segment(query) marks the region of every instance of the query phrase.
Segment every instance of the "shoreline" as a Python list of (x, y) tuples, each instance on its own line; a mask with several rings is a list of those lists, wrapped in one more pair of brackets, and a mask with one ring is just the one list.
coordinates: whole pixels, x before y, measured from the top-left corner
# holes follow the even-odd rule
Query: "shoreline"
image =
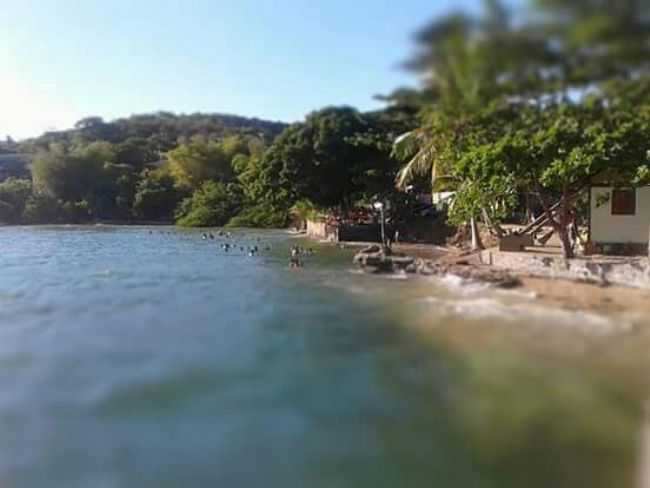
[(522, 276), (521, 290), (533, 293), (535, 299), (543, 303), (556, 306), (566, 310), (621, 314), (626, 313), (650, 315), (650, 290), (626, 287), (618, 285), (601, 286), (596, 284), (559, 278), (552, 278), (529, 276)]
[(58, 222), (52, 223), (24, 224), (20, 223), (14, 224), (0, 224), (0, 228), (15, 227), (23, 228), (38, 227), (90, 227), (103, 226), (126, 227), (150, 226), (153, 227), (177, 227), (174, 222), (148, 221), (95, 221), (97, 222), (73, 223), (62, 223)]
[[(354, 258), (355, 264), (369, 273), (380, 274), (402, 274), (414, 276), (443, 278), (452, 276), (461, 280), (461, 286), (476, 284), (484, 284), (494, 289), (502, 289), (515, 290), (531, 294), (536, 301), (557, 308), (570, 311), (595, 312), (605, 314), (633, 314), (641, 316), (650, 316), (650, 287), (627, 286), (587, 277), (562, 275), (558, 276), (539, 274), (532, 268), (509, 269), (482, 263), (478, 257), (480, 253), (464, 253), (455, 248), (429, 246), (438, 255), (433, 258), (412, 253), (405, 255), (401, 253), (386, 257), (376, 244), (360, 250)], [(408, 250), (410, 244), (400, 246), (402, 250)]]
[[(393, 256), (385, 257), (376, 243), (360, 242), (349, 242), (335, 243), (311, 239), (304, 234), (292, 232), (288, 229), (273, 229), (285, 232), (291, 237), (308, 239), (320, 244), (356, 252), (355, 264), (369, 274), (397, 274), (413, 276), (445, 278), (451, 276), (458, 278), (463, 285), (484, 284), (496, 289), (509, 289), (531, 294), (536, 301), (566, 310), (616, 314), (629, 313), (650, 316), (650, 287), (642, 288), (580, 277), (541, 275), (530, 269), (510, 269), (482, 263), (479, 258), (480, 253), (463, 252), (454, 247), (407, 243), (393, 244)], [(38, 224), (4, 225), (0, 227), (111, 227), (171, 227), (186, 229), (166, 222), (137, 222), (103, 221), (83, 224)], [(365, 257), (360, 261), (359, 256)]]

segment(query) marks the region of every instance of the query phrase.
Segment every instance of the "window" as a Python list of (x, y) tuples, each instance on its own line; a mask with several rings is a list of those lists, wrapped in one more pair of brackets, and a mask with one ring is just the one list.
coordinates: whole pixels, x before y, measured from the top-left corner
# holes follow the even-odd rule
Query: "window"
[(636, 215), (636, 189), (617, 189), (612, 191), (611, 206), (611, 211), (612, 215)]

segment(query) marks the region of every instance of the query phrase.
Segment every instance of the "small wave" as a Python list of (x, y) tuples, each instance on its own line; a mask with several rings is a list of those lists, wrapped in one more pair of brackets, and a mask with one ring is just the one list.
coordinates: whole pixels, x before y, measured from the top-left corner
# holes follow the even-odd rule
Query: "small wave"
[(363, 270), (358, 268), (351, 268), (347, 270), (348, 272), (349, 273), (355, 275), (364, 275), (367, 273)]
[(409, 275), (405, 273), (392, 273), (394, 274), (390, 274), (384, 275), (385, 279), (390, 280), (405, 280), (409, 279)]
[(435, 278), (436, 282), (441, 284), (448, 288), (453, 289), (454, 293), (458, 294), (459, 293), (466, 296), (485, 291), (491, 288), (489, 284), (471, 281), (462, 278), (454, 275), (447, 275), (443, 277)]
[(428, 297), (424, 300), (430, 304), (435, 304), (438, 312), (449, 315), (461, 315), (475, 319), (498, 319), (503, 322), (514, 323), (526, 323), (532, 325), (561, 326), (591, 334), (606, 335), (628, 331), (633, 326), (632, 322), (613, 318), (589, 312), (568, 310), (527, 303), (507, 304), (494, 298), (484, 297), (474, 299), (452, 300), (436, 297)]

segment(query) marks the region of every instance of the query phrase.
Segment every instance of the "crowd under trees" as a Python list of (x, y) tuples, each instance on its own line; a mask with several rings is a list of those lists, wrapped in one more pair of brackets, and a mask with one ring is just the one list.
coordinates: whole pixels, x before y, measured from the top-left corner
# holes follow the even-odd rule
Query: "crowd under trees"
[(480, 15), (459, 11), (434, 20), (417, 34), (415, 55), (405, 64), (425, 80), (419, 89), (399, 89), (384, 98), (389, 108), (365, 114), (349, 107), (331, 107), (314, 112), (301, 122), (288, 125), (232, 116), (153, 114), (106, 122), (94, 116), (80, 121), (74, 130), (49, 134), (11, 146), (31, 158), (31, 177), (12, 177), (0, 184), (0, 220), (15, 223), (84, 222), (96, 220), (171, 221), (190, 226), (286, 226), (292, 207), (349, 210), (377, 198), (390, 198), (406, 186), (456, 192), (449, 217), (456, 225), (479, 219), (495, 229), (525, 203), (547, 212), (568, 256), (572, 255), (566, 224), (580, 213), (580, 201), (574, 197), (595, 177), (626, 185), (646, 183), (649, 175), (648, 154), (650, 135), (650, 0), (531, 0), (514, 12), (498, 0), (485, 0)]

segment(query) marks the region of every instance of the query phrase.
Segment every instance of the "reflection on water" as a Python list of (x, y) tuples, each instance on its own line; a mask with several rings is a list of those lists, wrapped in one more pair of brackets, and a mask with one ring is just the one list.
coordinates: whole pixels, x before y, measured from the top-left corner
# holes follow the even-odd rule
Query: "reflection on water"
[(201, 240), (200, 233), (167, 229), (11, 229), (1, 229), (0, 324), (0, 486), (159, 486), (398, 487), (643, 487), (643, 404), (647, 391), (646, 332), (628, 319), (549, 310), (523, 295), (464, 288), (449, 283), (386, 279), (350, 272), (350, 255), (322, 247), (303, 271), (290, 271), (285, 264), (289, 239), (282, 233), (238, 233), (235, 238), (244, 246), (261, 241), (273, 248), (257, 257), (235, 252), (226, 255), (215, 242)]

